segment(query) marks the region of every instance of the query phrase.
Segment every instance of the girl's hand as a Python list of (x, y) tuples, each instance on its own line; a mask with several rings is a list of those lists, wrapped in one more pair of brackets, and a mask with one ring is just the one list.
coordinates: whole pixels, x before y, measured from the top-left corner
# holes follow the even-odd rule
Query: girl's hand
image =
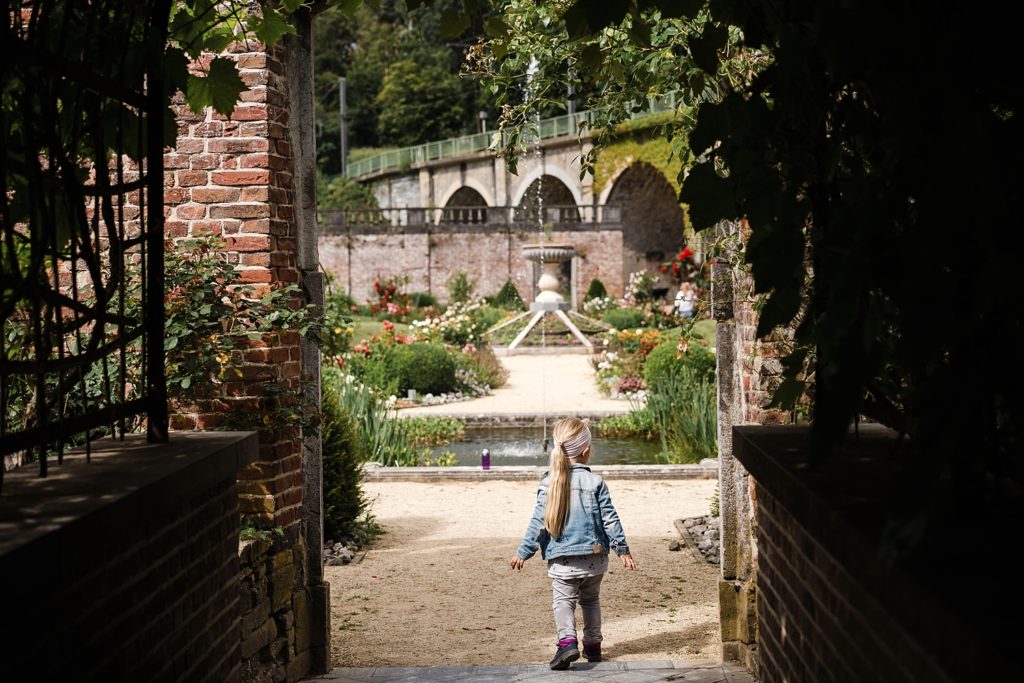
[(625, 554), (620, 557), (625, 567), (631, 570), (636, 570), (636, 564), (631, 555), (629, 554)]
[(509, 562), (511, 568), (517, 570), (521, 570), (524, 565), (525, 561), (517, 555), (512, 557)]

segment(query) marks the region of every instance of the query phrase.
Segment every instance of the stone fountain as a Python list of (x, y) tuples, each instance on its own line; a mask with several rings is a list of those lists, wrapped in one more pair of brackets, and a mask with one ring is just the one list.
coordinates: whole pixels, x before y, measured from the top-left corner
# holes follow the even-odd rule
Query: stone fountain
[(589, 351), (593, 351), (593, 345), (572, 320), (570, 316), (576, 317), (594, 326), (603, 327), (607, 326), (570, 310), (570, 306), (559, 291), (559, 272), (562, 264), (571, 260), (576, 254), (576, 249), (572, 244), (543, 243), (523, 245), (524, 259), (540, 265), (542, 272), (537, 284), (539, 292), (527, 311), (489, 330), (491, 332), (510, 326), (529, 316), (530, 320), (509, 345), (508, 352), (516, 349), (534, 327), (548, 314), (555, 315), (570, 331), (575, 338)]

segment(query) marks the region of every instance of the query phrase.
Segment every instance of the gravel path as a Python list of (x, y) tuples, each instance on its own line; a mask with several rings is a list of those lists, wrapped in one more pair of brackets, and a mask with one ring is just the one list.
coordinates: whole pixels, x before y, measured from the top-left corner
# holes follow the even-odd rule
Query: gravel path
[[(532, 558), (520, 574), (506, 566), (518, 543), (534, 506), (536, 483), (516, 481), (457, 482), (433, 484), (377, 481), (364, 483), (368, 496), (376, 498), (372, 511), (386, 532), (357, 564), (324, 568), (331, 585), (332, 619), (332, 653), (335, 666), (444, 666), (462, 664), (515, 664), (547, 662), (553, 650), (554, 632), (549, 581), (541, 558)], [(616, 560), (604, 582), (602, 596), (606, 656), (613, 660), (720, 659), (720, 641), (717, 602), (717, 570), (686, 552), (669, 552), (669, 543), (678, 537), (672, 520), (706, 514), (715, 485), (714, 480), (650, 481), (609, 481), (609, 486), (639, 568), (629, 573)]]
[(455, 403), (402, 409), (400, 415), (446, 415), (457, 416), (487, 414), (496, 416), (529, 413), (548, 413), (554, 417), (591, 412), (619, 414), (629, 412), (629, 401), (606, 398), (597, 389), (594, 372), (590, 362), (591, 356), (579, 354), (523, 354), (498, 357), (510, 374), (507, 384), (493, 391), (492, 395)]

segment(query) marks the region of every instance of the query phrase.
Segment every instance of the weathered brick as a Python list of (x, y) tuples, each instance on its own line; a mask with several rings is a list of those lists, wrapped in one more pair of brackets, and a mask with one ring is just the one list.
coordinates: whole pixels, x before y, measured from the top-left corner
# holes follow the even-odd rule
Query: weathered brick
[(174, 153), (164, 155), (164, 169), (184, 169), (189, 168), (189, 156), (184, 154), (172, 154)]
[(273, 281), (270, 271), (264, 268), (241, 268), (239, 272), (241, 281), (247, 283), (262, 282), (269, 283)]
[(203, 139), (185, 137), (181, 137), (176, 142), (174, 150), (179, 154), (192, 156), (204, 152), (205, 142)]
[(235, 121), (247, 121), (264, 120), (268, 119), (268, 107), (264, 105), (250, 104), (252, 105), (237, 106), (232, 113), (231, 118)]
[(271, 157), (266, 153), (254, 153), (240, 156), (237, 160), (239, 168), (272, 168)]
[(190, 168), (194, 170), (213, 170), (220, 168), (220, 156), (217, 154), (196, 154), (190, 156)]
[(246, 186), (241, 188), (241, 194), (238, 200), (244, 202), (266, 202), (269, 198), (269, 188), (266, 186)]
[(242, 190), (236, 188), (210, 187), (205, 187), (201, 188), (196, 188), (191, 191), (191, 197), (192, 201), (202, 203), (222, 203), (238, 201)]
[(265, 137), (238, 137), (234, 138), (223, 138), (210, 140), (208, 144), (208, 150), (211, 152), (241, 154), (264, 152), (268, 151), (270, 147), (270, 141)]
[(207, 207), (202, 204), (189, 203), (176, 206), (174, 212), (177, 219), (188, 220), (201, 219), (206, 217)]
[(265, 184), (269, 182), (270, 175), (268, 170), (262, 169), (251, 169), (247, 170), (214, 171), (211, 175), (211, 179), (214, 184), (221, 185), (235, 186), (244, 185), (256, 185)]
[(176, 176), (177, 184), (182, 187), (187, 187), (205, 185), (208, 181), (208, 174), (204, 171), (181, 170), (176, 172)]
[(262, 52), (243, 54), (239, 55), (237, 63), (239, 69), (262, 69), (266, 67), (267, 61), (267, 54)]
[(212, 205), (210, 208), (210, 218), (232, 218), (243, 219), (264, 218), (268, 216), (270, 212), (270, 207), (265, 203), (250, 203), (246, 204), (235, 202), (237, 203)]
[(218, 137), (224, 135), (224, 124), (220, 121), (209, 121), (195, 126), (191, 131), (191, 135), (195, 137)]

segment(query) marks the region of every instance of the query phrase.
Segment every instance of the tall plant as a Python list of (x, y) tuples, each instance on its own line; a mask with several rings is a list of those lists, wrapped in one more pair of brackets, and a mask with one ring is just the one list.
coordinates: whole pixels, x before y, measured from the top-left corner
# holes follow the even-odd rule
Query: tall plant
[(694, 463), (706, 458), (717, 458), (717, 426), (716, 387), (714, 381), (689, 367), (682, 367), (677, 372), (665, 377), (659, 386), (659, 390), (649, 393), (645, 409), (652, 415), (661, 439), (663, 451), (672, 462), (683, 463)]

